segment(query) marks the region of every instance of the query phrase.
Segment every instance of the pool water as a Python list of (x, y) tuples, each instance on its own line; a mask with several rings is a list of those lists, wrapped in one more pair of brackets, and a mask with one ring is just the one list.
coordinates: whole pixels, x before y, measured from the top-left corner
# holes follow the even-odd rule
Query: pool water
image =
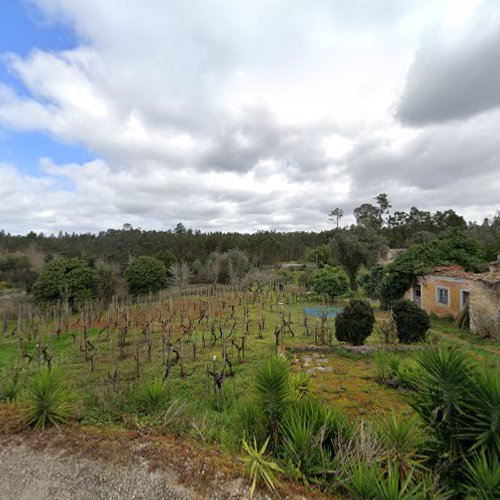
[(325, 314), (329, 317), (334, 317), (344, 309), (341, 307), (330, 307), (317, 306), (313, 307), (308, 307), (304, 308), (304, 313), (310, 316), (321, 317)]

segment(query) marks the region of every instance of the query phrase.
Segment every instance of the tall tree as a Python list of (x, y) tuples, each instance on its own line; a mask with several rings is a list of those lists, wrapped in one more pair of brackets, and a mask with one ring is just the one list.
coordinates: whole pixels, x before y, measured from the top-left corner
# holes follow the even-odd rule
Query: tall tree
[(379, 206), (379, 221), (380, 227), (382, 227), (384, 222), (384, 220), (383, 216), (388, 214), (389, 210), (392, 206), (389, 201), (388, 196), (386, 193), (381, 193), (374, 198)]
[(344, 212), (342, 208), (336, 207), (329, 214), (329, 220), (336, 223), (336, 227), (338, 230), (339, 226), (339, 223), (340, 219), (344, 216)]
[(353, 212), (358, 226), (371, 229), (380, 230), (381, 226), (380, 209), (374, 205), (367, 203), (365, 203), (355, 208)]

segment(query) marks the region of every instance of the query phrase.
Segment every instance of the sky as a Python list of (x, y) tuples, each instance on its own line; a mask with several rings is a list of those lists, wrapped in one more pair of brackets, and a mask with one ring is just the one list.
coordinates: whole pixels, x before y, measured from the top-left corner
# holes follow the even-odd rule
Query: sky
[(171, 230), (178, 222), (203, 231), (320, 230), (329, 228), (328, 214), (335, 206), (344, 209), (343, 225), (354, 222), (352, 210), (383, 192), (388, 194), (394, 210), (409, 210), (411, 206), (433, 211), (452, 208), (469, 220), (479, 222), (500, 210), (500, 2), (491, 0), (251, 0), (1, 0), (0, 5), (0, 229), (13, 233), (96, 232), (128, 223), (143, 229)]

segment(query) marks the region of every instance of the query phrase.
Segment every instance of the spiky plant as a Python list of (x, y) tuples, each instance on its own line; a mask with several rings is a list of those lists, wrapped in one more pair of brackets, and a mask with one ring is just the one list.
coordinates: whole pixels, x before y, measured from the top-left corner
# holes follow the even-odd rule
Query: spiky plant
[(311, 378), (309, 374), (304, 372), (297, 372), (290, 375), (290, 388), (292, 393), (297, 401), (301, 401), (309, 395), (310, 389), (310, 382)]
[(413, 483), (413, 476), (410, 472), (406, 478), (402, 480), (398, 466), (390, 463), (385, 474), (378, 477), (375, 486), (376, 493), (373, 498), (377, 500), (414, 500), (417, 498), (422, 498), (422, 483), (416, 484)]
[(462, 416), (463, 424), (463, 430), (460, 437), (470, 443), (470, 449), (473, 450), (483, 447), (489, 450), (492, 454), (500, 455), (500, 372), (482, 370), (478, 370), (472, 373), (472, 383), (464, 408)]
[(169, 393), (167, 385), (160, 379), (156, 379), (156, 380), (143, 383), (137, 390), (136, 399), (138, 405), (141, 411), (147, 414), (156, 414), (167, 406), (169, 399)]
[(14, 369), (6, 370), (3, 375), (0, 388), (0, 400), (4, 400), (8, 402), (11, 402), (15, 400), (21, 388), (21, 382), (20, 371), (19, 367)]
[(280, 427), (284, 453), (305, 476), (310, 477), (327, 472), (332, 467), (332, 460), (341, 439), (348, 439), (352, 433), (351, 428), (346, 417), (342, 411), (335, 408), (331, 408), (314, 399), (308, 398), (292, 408), (284, 415)]
[(27, 426), (32, 426), (37, 430), (43, 430), (48, 424), (57, 425), (68, 421), (74, 412), (73, 394), (64, 381), (62, 373), (59, 369), (55, 368), (48, 370), (44, 368), (39, 370), (32, 374), (28, 383), (27, 391), (24, 397), (26, 405), (25, 421)]
[(424, 438), (421, 430), (418, 425), (416, 417), (407, 417), (393, 413), (389, 418), (384, 418), (380, 420), (376, 428), (378, 434), (385, 448), (384, 460), (387, 464), (391, 463), (397, 466), (402, 480), (415, 470), (422, 469), (422, 463), (425, 457), (420, 452), (424, 443)]
[(269, 433), (272, 434), (274, 444), (277, 444), (278, 436), (278, 426), (282, 416), (289, 406), (293, 398), (290, 388), (290, 372), (288, 363), (283, 359), (276, 357), (272, 357), (260, 365), (257, 371), (255, 385), (257, 403), (267, 420)]
[(430, 433), (436, 437), (440, 444), (443, 453), (449, 456), (456, 456), (460, 448), (460, 436), (463, 425), (463, 414), (465, 401), (472, 388), (471, 380), (472, 366), (468, 356), (455, 349), (450, 349), (441, 345), (437, 349), (427, 348), (416, 358), (419, 366), (415, 383), (415, 390), (410, 399), (410, 404), (426, 425)]
[(280, 467), (274, 462), (270, 460), (266, 457), (266, 451), (269, 441), (269, 436), (263, 445), (259, 448), (254, 437), (253, 443), (247, 443), (245, 439), (242, 440), (243, 449), (245, 453), (243, 459), (246, 465), (246, 469), (251, 481), (250, 493), (250, 497), (253, 497), (256, 488), (260, 483), (263, 480), (268, 489), (274, 491), (277, 483), (276, 474), (282, 471)]
[(353, 457), (346, 466), (344, 471), (346, 476), (341, 482), (345, 489), (356, 499), (365, 499), (370, 500), (376, 498), (377, 490), (377, 482), (382, 472), (380, 468), (375, 464), (368, 464), (364, 461), (358, 460)]
[(466, 461), (467, 470), (466, 471), (467, 483), (462, 485), (467, 495), (467, 499), (473, 499), (486, 500), (500, 498), (500, 463), (496, 454), (487, 454), (483, 448), (471, 461)]
[(395, 353), (391, 352), (379, 351), (374, 354), (374, 362), (377, 374), (377, 380), (382, 383), (387, 382), (391, 377), (396, 376), (400, 367), (401, 361), (400, 357)]

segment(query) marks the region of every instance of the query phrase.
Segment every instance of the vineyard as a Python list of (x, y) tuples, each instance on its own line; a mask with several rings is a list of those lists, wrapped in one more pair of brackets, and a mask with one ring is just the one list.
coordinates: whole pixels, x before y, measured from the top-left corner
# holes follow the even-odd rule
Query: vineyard
[[(414, 403), (409, 396), (421, 374), (416, 360), (425, 353), (455, 352), (466, 363), (471, 357), (456, 349), (430, 348), (421, 343), (401, 345), (387, 332), (389, 313), (375, 309), (375, 327), (363, 346), (354, 347), (335, 339), (335, 317), (348, 303), (342, 298), (331, 307), (307, 295), (303, 288), (294, 286), (243, 291), (222, 285), (165, 291), (138, 299), (115, 299), (108, 305), (98, 302), (88, 303), (77, 312), (62, 304), (41, 310), (29, 306), (5, 313), (0, 341), (0, 364), (2, 368), (2, 395), (21, 416), (26, 412), (27, 395), (36, 377), (48, 373), (63, 381), (71, 411), (53, 418), (78, 422), (85, 426), (114, 426), (142, 434), (183, 436), (245, 458), (253, 482), (274, 490), (283, 478), (326, 491), (339, 490), (355, 494), (353, 460), (376, 464), (362, 474), (376, 476), (375, 469), (386, 479), (383, 469), (399, 476), (419, 492), (422, 484), (430, 491), (439, 490), (439, 476), (426, 472), (420, 450), (426, 448)], [(401, 433), (407, 424), (407, 450), (394, 461), (389, 452), (396, 438), (379, 430), (387, 423)], [(496, 353), (486, 352), (486, 358), (478, 357), (494, 372), (498, 365)], [(30, 424), (41, 429), (51, 423), (50, 415), (44, 421), (33, 419)], [(297, 436), (296, 422), (303, 422), (302, 437)], [(397, 481), (398, 492), (404, 483)]]

